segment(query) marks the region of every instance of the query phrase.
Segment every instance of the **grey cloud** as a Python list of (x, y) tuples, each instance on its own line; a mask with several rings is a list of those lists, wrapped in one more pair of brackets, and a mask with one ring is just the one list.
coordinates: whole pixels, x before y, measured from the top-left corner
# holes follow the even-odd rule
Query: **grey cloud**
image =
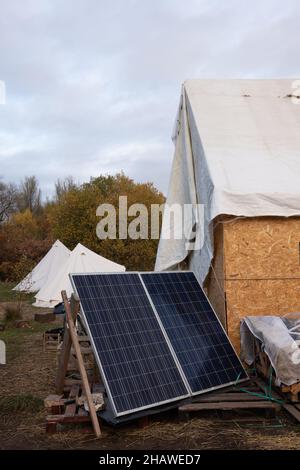
[(72, 174), (81, 181), (98, 174), (123, 170), (130, 176), (140, 181), (152, 180), (161, 190), (166, 192), (173, 153), (170, 137), (178, 103), (181, 83), (187, 78), (230, 77), (291, 77), (300, 75), (297, 54), (300, 16), (298, 2), (294, 0), (269, 0), (248, 2), (239, 0), (191, 0), (187, 2), (176, 0), (154, 0), (150, 2), (134, 0), (72, 0), (23, 0), (22, 5), (16, 0), (0, 0), (0, 79), (5, 80), (7, 89), (7, 104), (0, 107), (0, 174), (8, 181), (16, 181), (27, 174), (37, 174), (45, 194), (50, 194), (56, 178)]

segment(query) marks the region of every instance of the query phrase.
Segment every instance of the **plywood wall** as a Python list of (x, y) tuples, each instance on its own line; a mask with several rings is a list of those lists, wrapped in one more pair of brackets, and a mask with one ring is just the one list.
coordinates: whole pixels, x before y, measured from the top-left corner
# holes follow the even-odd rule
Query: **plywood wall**
[(224, 258), (223, 235), (223, 225), (220, 223), (216, 223), (214, 234), (214, 258), (211, 269), (207, 278), (205, 285), (205, 289), (209, 299), (221, 322), (225, 329), (227, 329), (226, 313), (224, 285), (225, 278), (224, 277)]
[[(223, 285), (226, 302), (224, 303), (227, 331), (235, 347), (239, 352), (240, 346), (239, 328), (241, 319), (248, 315), (284, 315), (291, 312), (300, 312), (300, 217), (290, 218), (268, 217), (261, 218), (225, 219), (216, 226), (216, 240), (222, 240), (221, 247), (223, 268)], [(211, 270), (208, 280), (208, 293), (213, 299), (215, 295), (216, 284)], [(219, 258), (221, 256), (219, 252), (213, 262), (213, 266), (220, 266)], [(216, 310), (220, 316), (224, 314), (218, 312), (219, 304), (215, 302)], [(219, 284), (222, 277), (219, 269)]]
[(259, 218), (247, 218), (234, 220), (231, 222), (224, 223), (224, 245), (225, 275), (226, 279), (277, 279), (300, 278), (300, 254), (299, 250), (300, 236), (300, 218), (263, 217)]
[(244, 280), (226, 281), (227, 321), (227, 328), (228, 334), (236, 350), (240, 352), (240, 322), (245, 316), (268, 315), (284, 315), (291, 312), (300, 312), (300, 279), (283, 279), (269, 280)]

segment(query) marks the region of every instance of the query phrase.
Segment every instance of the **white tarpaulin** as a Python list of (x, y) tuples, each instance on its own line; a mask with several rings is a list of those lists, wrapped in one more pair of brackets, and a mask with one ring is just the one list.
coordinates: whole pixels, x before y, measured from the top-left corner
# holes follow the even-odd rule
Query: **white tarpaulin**
[(62, 301), (61, 295), (61, 291), (65, 290), (69, 298), (73, 291), (69, 277), (70, 273), (122, 272), (125, 271), (125, 267), (109, 260), (99, 255), (80, 244), (78, 244), (70, 254), (66, 262), (62, 266), (55, 277), (40, 290), (35, 296), (36, 300), (33, 305), (37, 307), (53, 307)]
[(64, 244), (57, 240), (52, 246), (48, 252), (29, 274), (16, 286), (15, 286), (13, 290), (31, 292), (37, 292), (55, 276), (67, 259), (69, 257), (70, 251)]
[[(175, 152), (167, 200), (167, 204), (204, 204), (204, 219), (202, 223), (204, 234), (204, 243), (203, 248), (190, 253), (187, 243), (194, 225), (199, 232), (200, 228), (195, 212), (185, 218), (185, 236), (181, 239), (160, 239), (156, 262), (156, 271), (165, 270), (174, 268), (190, 254), (190, 266), (202, 283), (207, 275), (213, 254), (212, 220), (220, 214), (251, 217), (264, 216), (291, 216), (300, 215), (300, 100), (295, 97), (298, 92), (293, 89), (294, 80), (189, 80), (184, 83), (173, 138), (175, 145)], [(168, 222), (164, 216), (162, 234)]]
[(255, 356), (253, 336), (259, 339), (262, 344), (261, 346), (269, 358), (273, 368), (276, 374), (277, 384), (291, 385), (300, 381), (300, 351), (299, 347), (300, 331), (300, 313), (298, 319), (294, 321), (274, 316), (253, 316), (245, 317), (241, 324), (241, 357), (249, 366), (254, 363)]

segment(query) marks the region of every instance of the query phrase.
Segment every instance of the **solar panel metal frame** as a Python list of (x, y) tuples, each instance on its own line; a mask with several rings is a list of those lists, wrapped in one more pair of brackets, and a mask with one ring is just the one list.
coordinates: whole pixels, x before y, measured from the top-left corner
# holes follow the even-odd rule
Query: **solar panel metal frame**
[[(239, 379), (226, 383), (216, 386), (205, 389), (195, 392), (193, 392), (189, 384), (188, 385), (190, 392), (191, 396), (195, 396), (215, 390), (227, 387), (228, 386), (243, 382), (249, 380), (247, 373), (244, 368), (241, 361), (232, 344), (228, 336), (226, 331), (214, 309), (204, 290), (200, 285), (193, 271), (189, 270), (183, 271), (174, 271), (146, 272), (142, 272), (143, 275), (154, 274), (163, 274), (186, 273), (192, 273), (195, 277), (195, 278), (199, 285), (199, 287), (202, 291), (209, 305), (217, 319), (227, 339), (234, 351), (243, 371), (245, 372), (246, 376), (245, 378)], [(168, 339), (168, 343), (172, 343), (160, 319), (161, 326), (165, 333)], [(145, 289), (149, 297), (151, 297), (144, 283), (140, 271), (139, 274)], [(152, 306), (156, 314), (159, 318), (159, 315), (151, 299)], [(172, 351), (173, 351), (179, 363), (176, 353), (172, 346)], [(186, 378), (186, 379), (188, 383), (188, 379)]]
[[(151, 305), (152, 309), (167, 343), (169, 349), (181, 376), (188, 393), (185, 395), (153, 404), (121, 412), (117, 412), (107, 379), (104, 372), (93, 337), (90, 330), (82, 305), (81, 306), (81, 310), (91, 343), (99, 370), (107, 392), (113, 411), (117, 417), (156, 407), (161, 405), (178, 401), (194, 396), (195, 396), (242, 382), (248, 380), (248, 376), (244, 378), (233, 381), (209, 388), (194, 392), (192, 390), (168, 335), (160, 318), (156, 308), (146, 287), (142, 278), (141, 274), (145, 275), (152, 274), (158, 274), (158, 272), (152, 271), (147, 272), (130, 271), (126, 272), (112, 272), (90, 273), (69, 273), (69, 277), (74, 291), (80, 300), (75, 284), (73, 281), (73, 276), (102, 275), (120, 275), (125, 276), (129, 274), (136, 274), (138, 275), (145, 293)], [(199, 288), (202, 289), (204, 295), (208, 303), (219, 323), (233, 350), (235, 350), (228, 336), (226, 331), (221, 322), (205, 292), (199, 284)], [(198, 281), (192, 270), (186, 270), (184, 271), (161, 271), (159, 274), (187, 273), (192, 273)], [(247, 374), (238, 355), (236, 355), (243, 371)]]
[(106, 391), (114, 413), (116, 417), (132, 414), (136, 412), (166, 404), (183, 400), (191, 396), (191, 390), (185, 375), (180, 365), (177, 357), (172, 347), (170, 349), (170, 341), (160, 320), (152, 301), (140, 275), (140, 272), (131, 271), (129, 272), (112, 272), (90, 273), (69, 273), (69, 277), (73, 288), (80, 301), (80, 297), (72, 276), (117, 275), (137, 274), (141, 282), (141, 285), (149, 301), (156, 319), (169, 348), (171, 354), (174, 360), (183, 382), (187, 390), (187, 394), (170, 399), (143, 406), (141, 407), (124, 411), (118, 412), (115, 405), (112, 393), (98, 354), (94, 339), (89, 326), (82, 304), (81, 305), (80, 312), (83, 316), (85, 325), (86, 326), (96, 360), (98, 366), (101, 374), (101, 377), (104, 383)]

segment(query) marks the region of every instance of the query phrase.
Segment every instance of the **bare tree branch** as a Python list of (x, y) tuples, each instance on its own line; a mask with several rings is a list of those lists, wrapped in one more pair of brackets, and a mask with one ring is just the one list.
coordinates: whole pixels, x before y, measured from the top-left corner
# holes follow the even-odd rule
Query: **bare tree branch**
[(14, 185), (10, 184), (6, 184), (2, 182), (0, 182), (0, 224), (8, 218), (10, 214), (16, 210), (16, 203), (17, 191)]

